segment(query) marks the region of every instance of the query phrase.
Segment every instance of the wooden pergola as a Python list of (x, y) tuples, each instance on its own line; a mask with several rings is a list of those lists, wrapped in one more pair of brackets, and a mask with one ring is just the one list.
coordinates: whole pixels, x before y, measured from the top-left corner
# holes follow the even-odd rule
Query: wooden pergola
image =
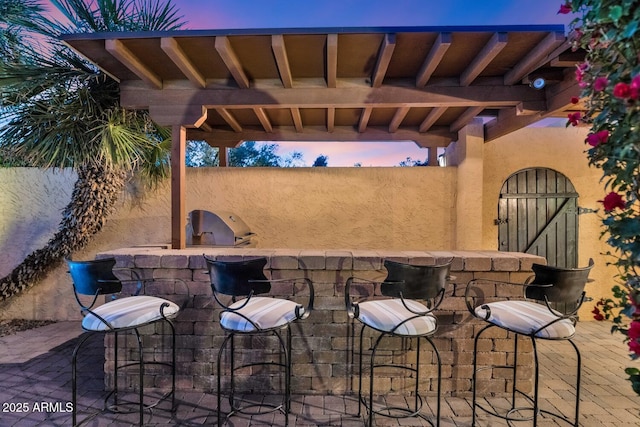
[[(562, 116), (579, 107), (569, 101), (581, 92), (574, 78), (575, 64), (584, 58), (582, 52), (573, 52), (561, 26), (338, 28), (228, 30), (202, 30), (139, 33), (91, 33), (66, 35), (61, 39), (120, 83), (121, 105), (129, 109), (147, 109), (158, 124), (172, 126), (172, 247), (186, 247), (185, 174), (185, 149), (187, 140), (206, 140), (210, 145), (220, 147), (221, 166), (226, 164), (226, 149), (246, 141), (411, 141), (430, 150), (429, 160), (436, 158), (434, 150), (457, 140), (457, 133), (477, 117), (483, 117), (485, 141), (490, 141), (547, 117)], [(537, 78), (544, 78), (545, 86), (537, 90), (530, 83)]]

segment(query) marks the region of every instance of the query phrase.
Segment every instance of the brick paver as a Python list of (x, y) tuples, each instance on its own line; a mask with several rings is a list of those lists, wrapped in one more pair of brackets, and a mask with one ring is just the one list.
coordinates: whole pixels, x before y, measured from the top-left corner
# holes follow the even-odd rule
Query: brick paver
[[(78, 322), (60, 322), (39, 328), (0, 338), (0, 426), (68, 426), (71, 420), (69, 409), (71, 394), (70, 364), (72, 351), (80, 332)], [(624, 376), (623, 368), (632, 365), (620, 336), (608, 333), (610, 325), (597, 322), (583, 322), (578, 325), (577, 342), (583, 356), (583, 381), (581, 405), (581, 425), (587, 427), (619, 427), (640, 425), (639, 397), (634, 394)], [(363, 426), (363, 419), (357, 417), (357, 400), (352, 396), (294, 395), (290, 426)], [(571, 370), (574, 361), (569, 344), (560, 342), (540, 344), (542, 371), (542, 406), (552, 406), (565, 412), (570, 410), (574, 394), (572, 386), (566, 382), (574, 380)], [(175, 414), (168, 413), (166, 401), (146, 415), (146, 426), (211, 426), (217, 423), (216, 396), (211, 393), (177, 391), (178, 408)], [(89, 341), (83, 351), (79, 372), (80, 395), (79, 404), (82, 418), (101, 408), (105, 394), (103, 373), (104, 351), (102, 339), (97, 336)], [(471, 406), (468, 396), (444, 396), (442, 404), (442, 427), (471, 426)], [(126, 426), (137, 423), (137, 414), (122, 415), (101, 412), (85, 424), (91, 426)], [(229, 426), (262, 426), (282, 425), (283, 416), (277, 413), (252, 417), (240, 415), (231, 419)], [(429, 425), (424, 419), (396, 420), (378, 417), (374, 420), (377, 426), (418, 426)], [(480, 415), (477, 426), (502, 426), (506, 423)], [(539, 426), (567, 425), (551, 419), (544, 419)], [(501, 405), (502, 398), (487, 399), (495, 405)], [(431, 420), (431, 414), (426, 407), (424, 417)], [(265, 396), (249, 396), (259, 400)]]

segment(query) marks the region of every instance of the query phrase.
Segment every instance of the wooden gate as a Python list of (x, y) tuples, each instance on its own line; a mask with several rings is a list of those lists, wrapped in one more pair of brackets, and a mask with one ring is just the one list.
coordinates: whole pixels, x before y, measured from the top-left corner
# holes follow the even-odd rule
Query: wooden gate
[(577, 193), (569, 179), (562, 174), (551, 169), (539, 168), (520, 170), (508, 178), (502, 186), (498, 208), (498, 219), (494, 221), (498, 226), (499, 250), (523, 252), (538, 255), (546, 258), (549, 265), (571, 268), (577, 267), (578, 221)]

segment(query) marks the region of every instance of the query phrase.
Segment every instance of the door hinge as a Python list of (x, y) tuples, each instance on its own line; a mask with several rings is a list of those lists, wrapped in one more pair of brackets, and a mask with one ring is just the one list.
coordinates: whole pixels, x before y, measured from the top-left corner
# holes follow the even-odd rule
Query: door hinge
[(569, 214), (580, 215), (593, 213), (597, 213), (599, 211), (596, 209), (579, 207), (579, 206), (574, 208), (570, 208), (565, 211)]
[(499, 219), (494, 219), (494, 225), (508, 224), (508, 218), (502, 219), (497, 218)]

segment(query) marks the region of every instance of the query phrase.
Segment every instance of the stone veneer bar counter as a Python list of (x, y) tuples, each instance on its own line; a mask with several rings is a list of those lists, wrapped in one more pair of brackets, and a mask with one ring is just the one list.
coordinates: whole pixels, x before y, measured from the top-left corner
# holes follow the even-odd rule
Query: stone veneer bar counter
[[(264, 257), (268, 258), (267, 275), (276, 278), (309, 277), (315, 284), (315, 307), (310, 317), (293, 327), (293, 370), (292, 389), (294, 393), (345, 394), (357, 389), (354, 379), (353, 358), (353, 327), (346, 314), (344, 300), (344, 282), (351, 276), (381, 281), (387, 275), (382, 265), (384, 259), (427, 265), (453, 258), (451, 273), (456, 278), (447, 285), (445, 298), (436, 313), (440, 325), (434, 340), (442, 357), (443, 395), (465, 396), (471, 391), (473, 336), (482, 325), (468, 313), (464, 300), (466, 282), (474, 278), (521, 283), (530, 276), (532, 263), (546, 263), (545, 258), (521, 253), (489, 251), (402, 251), (368, 250), (326, 250), (198, 247), (179, 250), (168, 249), (160, 245), (117, 249), (99, 254), (97, 258), (116, 257), (116, 273), (125, 283), (124, 291), (132, 291), (135, 287), (130, 271), (134, 269), (145, 278), (144, 293), (169, 299), (184, 306), (175, 322), (177, 327), (178, 389), (215, 390), (216, 354), (223, 337), (218, 321), (219, 310), (214, 301), (203, 255), (225, 260), (240, 260), (245, 258)], [(498, 331), (479, 345), (486, 359), (500, 364), (509, 359), (512, 349), (506, 334)], [(486, 297), (519, 297), (521, 293), (518, 288), (492, 283), (483, 289)], [(157, 359), (162, 357), (162, 331), (150, 329), (145, 336), (145, 349), (155, 349)], [(374, 385), (377, 391), (397, 391), (404, 388), (403, 381), (391, 376), (377, 378)], [(168, 372), (147, 372), (149, 386), (165, 386), (169, 379)], [(265, 343), (257, 340), (241, 343), (259, 358)], [(508, 382), (505, 378), (491, 382), (491, 390), (498, 394), (507, 392)], [(384, 348), (394, 357), (407, 357), (399, 341)], [(105, 372), (111, 372), (114, 357), (107, 348)], [(250, 384), (253, 376), (243, 384), (264, 392), (265, 384)], [(373, 287), (361, 286), (364, 293), (374, 292)], [(114, 380), (107, 374), (107, 386)], [(426, 384), (427, 389), (435, 390), (430, 384)]]

